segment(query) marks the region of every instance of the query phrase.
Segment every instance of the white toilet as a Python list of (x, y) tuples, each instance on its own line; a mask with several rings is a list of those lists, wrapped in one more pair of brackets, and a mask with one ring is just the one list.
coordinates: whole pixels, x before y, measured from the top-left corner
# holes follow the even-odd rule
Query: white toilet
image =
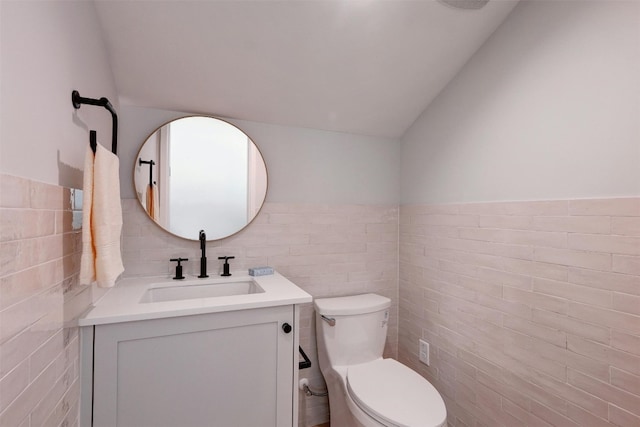
[(394, 360), (382, 358), (386, 337), (390, 303), (388, 298), (374, 294), (364, 294), (355, 296), (315, 299), (316, 325), (318, 345), (319, 365), (326, 382), (329, 393), (331, 427), (380, 427), (437, 427), (446, 426), (446, 409), (442, 398), (433, 385), (413, 370)]

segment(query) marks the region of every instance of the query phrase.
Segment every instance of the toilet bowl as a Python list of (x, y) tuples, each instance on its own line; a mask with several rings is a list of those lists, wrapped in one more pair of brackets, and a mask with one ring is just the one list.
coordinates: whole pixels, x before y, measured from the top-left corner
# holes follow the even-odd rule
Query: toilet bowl
[(382, 358), (388, 325), (390, 302), (388, 298), (373, 293), (354, 296), (316, 299), (314, 305), (316, 313), (319, 365), (326, 382), (329, 394), (331, 425), (338, 427), (446, 427), (446, 408), (438, 391), (424, 378), (406, 366), (392, 359)]

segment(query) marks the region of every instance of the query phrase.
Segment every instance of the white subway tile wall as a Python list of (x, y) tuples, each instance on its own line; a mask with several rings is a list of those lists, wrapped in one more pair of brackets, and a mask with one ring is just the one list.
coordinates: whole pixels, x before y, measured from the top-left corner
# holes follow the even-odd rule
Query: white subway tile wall
[(0, 426), (73, 426), (78, 424), (79, 375), (79, 352), (78, 331), (72, 322), (91, 304), (91, 288), (78, 285), (81, 218), (81, 191), (42, 183), (7, 175), (0, 176)]
[[(234, 236), (207, 244), (208, 269), (210, 275), (221, 274), (221, 262), (216, 259), (224, 255), (236, 256), (231, 262), (231, 270), (246, 271), (250, 267), (271, 266), (316, 298), (374, 292), (393, 299), (385, 357), (397, 357), (398, 228), (398, 207), (385, 205), (378, 206), (277, 203), (266, 203), (256, 219), (244, 230)], [(156, 275), (173, 274), (174, 265), (168, 260), (179, 256), (190, 259), (184, 264), (184, 273), (198, 275), (200, 253), (199, 242), (185, 240), (166, 233), (149, 219), (136, 199), (123, 200), (124, 222), (123, 229), (125, 276)], [(300, 343), (312, 362), (312, 368), (300, 371), (300, 376), (308, 378), (313, 389), (325, 390), (324, 380), (318, 368), (313, 305), (307, 304), (301, 310)], [(313, 426), (328, 421), (328, 399), (320, 397), (300, 397), (299, 426)]]
[[(409, 205), (400, 207), (399, 360), (420, 372), (436, 386), (446, 401), (450, 426), (611, 426), (640, 427), (640, 198), (482, 203), (450, 205)], [(418, 342), (420, 338), (431, 343), (431, 363), (429, 367), (418, 362)]]

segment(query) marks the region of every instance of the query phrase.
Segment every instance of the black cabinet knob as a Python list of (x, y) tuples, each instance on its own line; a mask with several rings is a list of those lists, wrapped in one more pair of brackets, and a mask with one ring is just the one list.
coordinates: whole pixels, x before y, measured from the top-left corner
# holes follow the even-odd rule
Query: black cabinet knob
[(282, 326), (283, 331), (288, 334), (289, 333), (292, 331), (292, 326), (290, 324), (286, 323), (285, 322)]

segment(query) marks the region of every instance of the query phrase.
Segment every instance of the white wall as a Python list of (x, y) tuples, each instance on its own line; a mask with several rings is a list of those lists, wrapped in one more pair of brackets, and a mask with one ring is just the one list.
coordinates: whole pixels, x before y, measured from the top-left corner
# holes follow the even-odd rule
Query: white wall
[(524, 0), (403, 137), (401, 188), (403, 203), (443, 203), (454, 202), (635, 196), (640, 194), (640, 3), (627, 1), (536, 1)]
[[(260, 150), (266, 162), (269, 182), (267, 201), (305, 203), (394, 204), (399, 202), (400, 147), (397, 140), (274, 125), (230, 119), (225, 119), (237, 126), (250, 136)], [(133, 164), (141, 144), (154, 130), (166, 122), (189, 113), (128, 106), (123, 105), (121, 125), (121, 194), (124, 199), (135, 198), (132, 181)]]
[[(76, 113), (71, 102), (71, 91), (76, 88), (84, 97), (108, 97), (117, 109), (116, 90), (92, 1), (0, 1), (0, 183), (0, 203), (2, 260), (0, 267), (3, 300), (1, 318), (3, 335), (0, 339), (0, 395), (0, 425), (78, 425), (78, 328), (69, 327), (92, 303), (92, 289), (78, 283), (80, 230), (74, 221), (81, 206), (71, 203), (72, 193), (67, 187), (82, 188), (83, 159), (89, 143), (89, 129), (97, 129), (99, 138), (110, 146), (111, 134), (111, 116), (104, 108), (84, 106)], [(6, 286), (17, 282), (21, 286)]]
[(107, 97), (117, 110), (118, 106), (115, 86), (93, 2), (87, 0), (65, 1), (1, 1), (0, 2), (0, 54), (0, 172), (53, 184), (81, 188), (84, 153), (89, 141), (89, 129), (97, 129), (99, 141), (111, 148), (111, 116), (103, 107), (83, 106), (76, 112), (71, 103), (71, 93), (74, 88), (84, 97), (98, 98)]

